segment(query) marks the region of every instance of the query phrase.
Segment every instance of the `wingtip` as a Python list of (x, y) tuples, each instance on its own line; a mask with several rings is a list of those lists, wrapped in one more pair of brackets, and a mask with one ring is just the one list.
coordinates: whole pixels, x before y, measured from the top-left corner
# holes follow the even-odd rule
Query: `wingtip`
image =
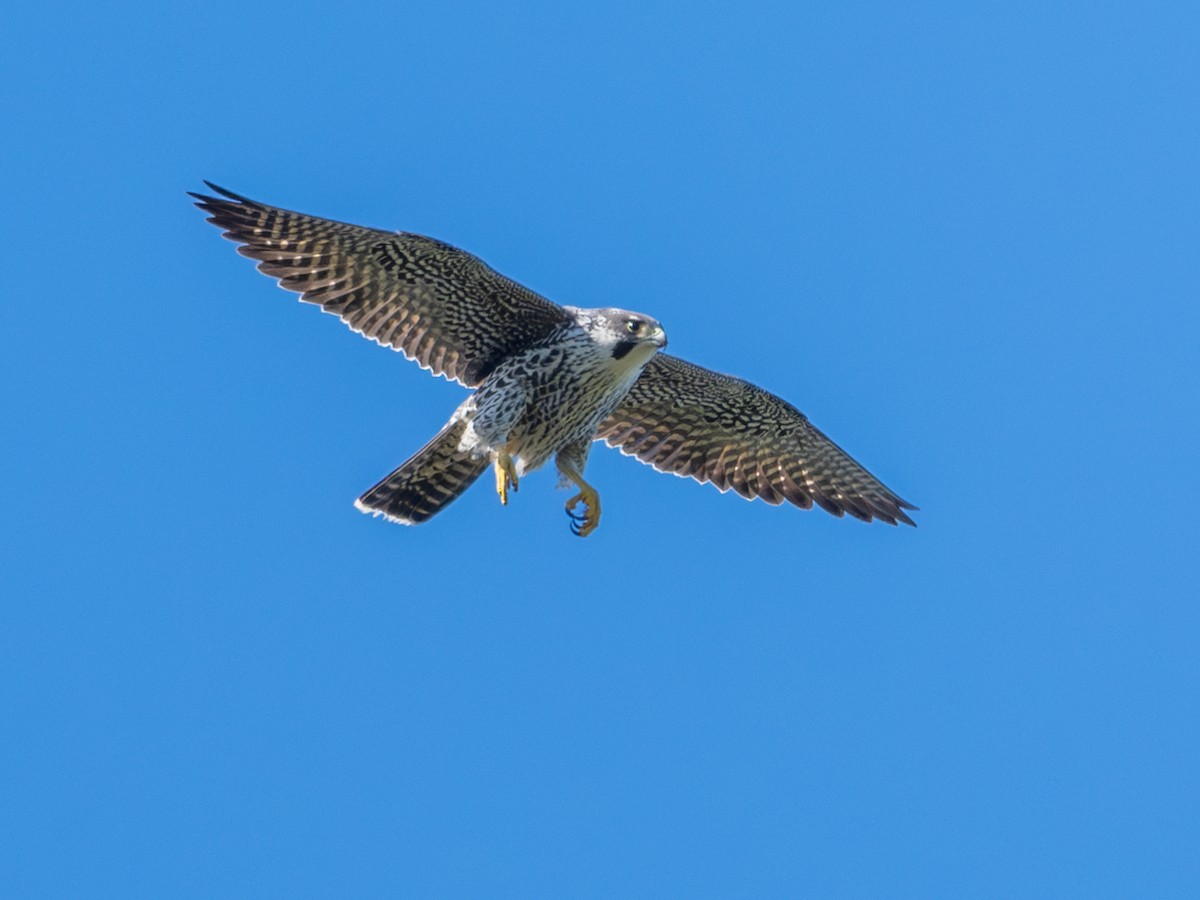
[(234, 192), (224, 188), (208, 180), (204, 180), (204, 184), (209, 188), (225, 198), (244, 203), (253, 202), (247, 198)]
[(199, 203), (217, 203), (222, 202), (221, 198), (238, 203), (249, 205), (257, 205), (254, 201), (244, 196), (220, 186), (204, 178), (203, 184), (220, 197), (212, 196), (191, 191), (185, 192), (190, 196), (196, 199)]

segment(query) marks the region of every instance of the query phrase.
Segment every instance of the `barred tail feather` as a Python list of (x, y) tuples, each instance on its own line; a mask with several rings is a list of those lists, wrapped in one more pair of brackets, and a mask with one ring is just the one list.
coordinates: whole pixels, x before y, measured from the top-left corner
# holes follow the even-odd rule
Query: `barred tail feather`
[(474, 458), (468, 453), (460, 452), (458, 446), (466, 426), (463, 421), (453, 421), (445, 426), (426, 446), (356, 500), (355, 505), (359, 510), (402, 524), (417, 524), (434, 516), (466, 490), (490, 465), (488, 457)]

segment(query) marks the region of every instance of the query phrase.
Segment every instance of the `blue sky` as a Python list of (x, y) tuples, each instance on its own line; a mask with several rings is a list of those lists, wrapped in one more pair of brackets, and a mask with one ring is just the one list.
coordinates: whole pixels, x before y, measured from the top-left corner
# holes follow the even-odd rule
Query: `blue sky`
[[(1200, 886), (1196, 471), (1200, 273), (1200, 67), (1195, 4), (609, 6), (430, 4), (375, 8), (296, 4), (46, 5), (13, 13), (0, 41), (8, 285), (0, 363), (6, 501), (0, 507), (0, 893), (13, 896), (1195, 896)], [(604, 496), (605, 522), (589, 540), (571, 537), (551, 472), (532, 475), (507, 509), (483, 483), (427, 526), (403, 529), (358, 514), (351, 501), (423, 443), (465, 394), (304, 306), (260, 275), (186, 201), (203, 177), (278, 206), (448, 239), (562, 304), (630, 307), (661, 319), (679, 356), (751, 379), (784, 396), (921, 511), (914, 531), (747, 503), (596, 448), (588, 472)]]

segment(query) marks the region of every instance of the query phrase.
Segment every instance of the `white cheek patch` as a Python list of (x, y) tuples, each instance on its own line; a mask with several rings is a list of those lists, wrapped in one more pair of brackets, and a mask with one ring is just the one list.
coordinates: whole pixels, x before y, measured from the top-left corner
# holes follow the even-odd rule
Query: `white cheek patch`
[(636, 376), (658, 350), (657, 346), (652, 343), (640, 343), (619, 359), (610, 357), (610, 368), (619, 376)]

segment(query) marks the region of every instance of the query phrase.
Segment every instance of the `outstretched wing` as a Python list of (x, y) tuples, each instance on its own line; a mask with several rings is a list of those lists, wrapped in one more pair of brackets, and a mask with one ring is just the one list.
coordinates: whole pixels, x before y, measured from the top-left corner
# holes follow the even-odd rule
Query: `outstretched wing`
[(802, 413), (782, 399), (741, 379), (719, 374), (662, 353), (651, 360), (619, 408), (602, 424), (597, 437), (659, 470), (714, 484), (721, 492), (731, 488), (747, 499), (758, 497), (777, 505), (785, 500), (808, 510), (814, 503), (839, 518), (846, 513), (865, 521), (915, 524), (904, 511), (917, 509), (896, 495), (811, 424)]
[(322, 219), (265, 205), (204, 182), (221, 197), (192, 193), (198, 207), (210, 214), (208, 221), (225, 230), (224, 236), (241, 244), (237, 252), (259, 261), (258, 268), (289, 290), (300, 292), (302, 299), (338, 316), (355, 331), (395, 349), (428, 370), (475, 387), (506, 356), (539, 340), (568, 318), (562, 308), (491, 269), (478, 258), (445, 243), (419, 235), (379, 230)]

